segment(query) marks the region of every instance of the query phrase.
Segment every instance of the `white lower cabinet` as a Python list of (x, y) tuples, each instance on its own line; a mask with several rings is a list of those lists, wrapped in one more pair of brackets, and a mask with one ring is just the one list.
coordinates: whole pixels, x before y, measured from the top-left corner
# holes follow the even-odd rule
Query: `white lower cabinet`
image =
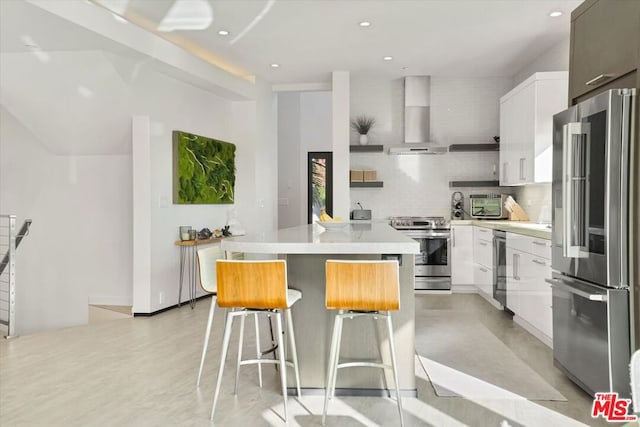
[(452, 285), (474, 285), (473, 257), (473, 226), (469, 225), (456, 225), (451, 227), (451, 279)]
[(493, 270), (480, 264), (474, 263), (473, 268), (474, 282), (479, 291), (482, 293), (485, 298), (493, 298)]
[(478, 226), (473, 226), (473, 271), (474, 283), (481, 296), (494, 305), (500, 306), (493, 298), (493, 231), (487, 228)]
[(524, 236), (507, 233), (507, 264), (506, 268), (507, 280), (507, 308), (514, 312), (516, 321), (522, 319), (521, 325), (550, 345), (552, 338), (552, 306), (551, 287), (545, 280), (551, 277), (551, 266), (550, 259), (537, 255), (543, 253), (538, 249), (540, 240)]

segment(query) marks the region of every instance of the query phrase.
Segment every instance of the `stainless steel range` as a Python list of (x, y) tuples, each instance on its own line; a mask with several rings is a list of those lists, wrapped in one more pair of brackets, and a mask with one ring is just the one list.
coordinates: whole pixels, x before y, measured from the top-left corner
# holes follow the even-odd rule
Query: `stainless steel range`
[(451, 290), (451, 268), (449, 259), (450, 237), (450, 223), (443, 217), (390, 217), (390, 225), (420, 243), (420, 254), (415, 256), (415, 290)]

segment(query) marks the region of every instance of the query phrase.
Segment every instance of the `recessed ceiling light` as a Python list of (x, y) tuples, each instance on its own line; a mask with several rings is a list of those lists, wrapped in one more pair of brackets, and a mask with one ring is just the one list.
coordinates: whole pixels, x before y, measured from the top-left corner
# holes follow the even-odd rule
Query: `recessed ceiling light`
[(367, 27), (371, 26), (371, 22), (367, 21), (363, 21), (359, 23), (359, 26), (363, 27)]
[(382, 60), (389, 61), (390, 61), (394, 58), (391, 56), (386, 56), (382, 58), (384, 59)]
[(226, 36), (229, 35), (229, 31), (225, 30), (220, 30), (219, 29), (218, 34), (222, 36)]
[(563, 13), (560, 11), (553, 11), (549, 13), (549, 16), (552, 17), (558, 17), (562, 15)]
[(272, 63), (271, 66), (273, 68), (278, 68), (280, 65), (277, 63)]

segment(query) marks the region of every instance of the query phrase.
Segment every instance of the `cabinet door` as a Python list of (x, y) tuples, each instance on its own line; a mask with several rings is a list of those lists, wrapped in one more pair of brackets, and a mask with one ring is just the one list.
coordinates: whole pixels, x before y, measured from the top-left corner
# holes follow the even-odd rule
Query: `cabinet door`
[(467, 225), (457, 225), (451, 227), (451, 280), (452, 284), (474, 284), (473, 263), (473, 234), (472, 232), (473, 226)]
[(514, 152), (513, 182), (517, 184), (521, 184), (533, 182), (533, 152), (535, 143), (536, 99), (536, 89), (537, 83), (533, 82), (522, 89), (514, 98), (516, 102), (515, 107), (517, 112), (516, 121), (515, 139), (516, 145)]
[(552, 337), (552, 313), (551, 306), (552, 302), (551, 287), (545, 280), (551, 278), (551, 271), (550, 260), (543, 258), (530, 255), (526, 257), (525, 266), (528, 278), (529, 308), (526, 312), (526, 320), (540, 331), (550, 338)]
[(600, 0), (591, 4), (588, 8), (576, 17), (572, 14), (571, 34), (570, 75), (569, 85), (570, 99), (574, 99), (635, 69), (637, 65), (640, 40), (640, 2), (636, 0)]
[(516, 151), (515, 138), (517, 110), (516, 111), (514, 97), (510, 97), (502, 102), (500, 108), (500, 151), (499, 155), (500, 159), (500, 185), (506, 186), (515, 184), (514, 176), (515, 176), (514, 162), (515, 152)]
[(474, 283), (480, 292), (481, 292), (487, 296), (493, 298), (493, 270), (480, 264), (474, 264), (473, 268), (474, 276)]
[(506, 282), (507, 291), (506, 302), (506, 307), (516, 314), (520, 315), (521, 311), (521, 290), (522, 284), (521, 280), (522, 274), (522, 262), (521, 264), (522, 253), (507, 246), (506, 251), (506, 273), (507, 277)]
[(475, 263), (482, 265), (488, 268), (493, 268), (493, 233), (491, 229), (475, 226), (473, 228), (473, 258)]

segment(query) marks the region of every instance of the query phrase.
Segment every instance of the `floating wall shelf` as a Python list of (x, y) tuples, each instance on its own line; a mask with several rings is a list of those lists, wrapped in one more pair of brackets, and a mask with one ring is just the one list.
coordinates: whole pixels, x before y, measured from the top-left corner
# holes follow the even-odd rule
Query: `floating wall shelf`
[(382, 188), (383, 186), (383, 182), (379, 181), (374, 181), (360, 182), (356, 181), (354, 182), (350, 182), (350, 187), (355, 188), (353, 187), (364, 188)]
[(382, 146), (384, 145), (350, 145), (350, 152), (382, 152), (384, 147)]
[(493, 143), (487, 143), (485, 144), (453, 144), (449, 146), (449, 152), (460, 152), (481, 151), (499, 151), (499, 144)]
[(449, 181), (449, 187), (499, 187), (499, 181), (487, 180), (482, 181)]

